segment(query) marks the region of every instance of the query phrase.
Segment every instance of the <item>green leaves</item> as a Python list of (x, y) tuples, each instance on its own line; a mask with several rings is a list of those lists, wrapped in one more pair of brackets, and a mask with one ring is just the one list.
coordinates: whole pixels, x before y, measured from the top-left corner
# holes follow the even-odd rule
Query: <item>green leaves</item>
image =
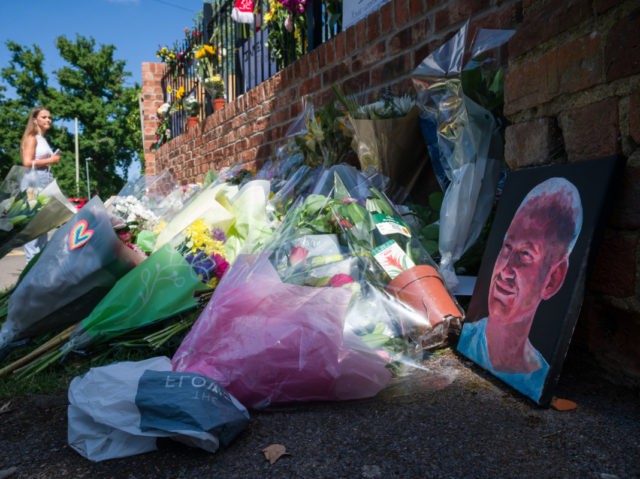
[(4, 89), (0, 84), (0, 116), (5, 132), (0, 141), (0, 175), (4, 177), (12, 165), (21, 163), (19, 146), (30, 108), (40, 104), (50, 110), (56, 121), (46, 137), (51, 145), (62, 150), (62, 161), (51, 168), (62, 191), (69, 196), (76, 196), (76, 173), (74, 156), (75, 144), (73, 121), (78, 118), (81, 172), (84, 177), (84, 158), (92, 157), (89, 167), (91, 189), (106, 197), (118, 193), (125, 181), (116, 173), (121, 170), (125, 176), (130, 163), (142, 153), (138, 100), (139, 86), (127, 87), (124, 82), (131, 74), (125, 70), (126, 61), (114, 59), (114, 45), (97, 45), (94, 39), (78, 35), (74, 41), (62, 36), (57, 39), (56, 45), (61, 57), (67, 64), (55, 71), (58, 87), (49, 87), (49, 80), (43, 69), (44, 57), (38, 45), (27, 47), (10, 41), (5, 44), (11, 53), (11, 61), (0, 73), (3, 82), (11, 87), (17, 98), (7, 99), (1, 94)]

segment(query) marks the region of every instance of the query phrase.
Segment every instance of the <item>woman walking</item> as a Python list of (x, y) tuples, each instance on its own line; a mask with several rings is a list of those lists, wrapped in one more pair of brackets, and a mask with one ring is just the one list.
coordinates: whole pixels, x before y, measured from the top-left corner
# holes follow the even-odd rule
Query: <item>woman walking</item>
[[(22, 165), (32, 170), (31, 174), (26, 175), (22, 185), (22, 191), (30, 187), (39, 189), (43, 188), (53, 180), (50, 170), (51, 164), (58, 163), (61, 157), (58, 149), (54, 154), (45, 137), (52, 124), (52, 118), (50, 112), (42, 107), (32, 108), (21, 142)], [(27, 263), (44, 248), (47, 242), (47, 233), (23, 245)]]

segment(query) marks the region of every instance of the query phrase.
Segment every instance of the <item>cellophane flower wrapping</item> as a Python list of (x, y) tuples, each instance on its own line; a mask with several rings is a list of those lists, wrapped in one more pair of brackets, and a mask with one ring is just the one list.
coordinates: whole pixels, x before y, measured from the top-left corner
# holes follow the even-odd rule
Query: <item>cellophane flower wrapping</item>
[(500, 76), (496, 76), (483, 97), (483, 92), (463, 91), (463, 77), (471, 70), (478, 71), (481, 67), (496, 70), (498, 66), (486, 54), (506, 43), (513, 34), (513, 30), (490, 30), (480, 29), (473, 43), (468, 47), (467, 34), (469, 26), (468, 21), (457, 34), (424, 59), (412, 74), (412, 81), (416, 89), (421, 108), (421, 126), (435, 174), (445, 194), (440, 213), (439, 226), (440, 270), (450, 289), (454, 290), (459, 281), (454, 268), (456, 262), (477, 240), (491, 211), (495, 198), (501, 166), (504, 160), (503, 149), (504, 142), (500, 129), (505, 127), (499, 123), (487, 100), (483, 106), (471, 98), (472, 93), (481, 93), (473, 96), (479, 101), (489, 95), (494, 96), (499, 90), (501, 99), (502, 91), (499, 84)]
[[(375, 118), (347, 116), (353, 130), (354, 150), (356, 150), (361, 170), (373, 169), (390, 178), (390, 190), (385, 192), (395, 201), (400, 202), (405, 200), (415, 185), (423, 169), (427, 164), (426, 146), (422, 137), (418, 119), (419, 109), (415, 106), (400, 116)], [(393, 98), (388, 100), (393, 103)]]
[(193, 198), (165, 225), (158, 235), (154, 247), (154, 251), (156, 251), (176, 237), (197, 219), (202, 219), (206, 224), (214, 225), (226, 232), (230, 228), (234, 221), (233, 213), (223, 204), (228, 198), (237, 192), (237, 186), (229, 184), (223, 181), (216, 181), (195, 194)]
[(273, 227), (267, 216), (267, 204), (270, 193), (270, 183), (266, 180), (251, 180), (241, 186), (229, 183), (221, 177), (197, 193), (192, 199), (165, 227), (158, 236), (155, 246), (155, 250), (174, 239), (189, 225), (198, 218), (211, 228), (218, 228), (226, 234), (225, 253), (227, 259), (231, 264), (242, 248), (250, 250), (259, 249), (263, 242), (273, 233)]
[[(208, 304), (172, 358), (175, 369), (205, 374), (217, 380), (244, 404), (251, 408), (262, 408), (272, 404), (317, 400), (341, 400), (374, 396), (385, 386), (392, 376), (391, 369), (421, 359), (427, 342), (421, 339), (438, 337), (425, 317), (384, 290), (389, 278), (384, 269), (363, 246), (373, 244), (373, 221), (363, 204), (372, 200), (369, 178), (348, 165), (335, 165), (314, 192), (300, 198), (290, 209), (264, 249), (256, 254), (241, 254), (221, 281)], [(328, 188), (328, 194), (318, 193)]]
[(344, 323), (352, 292), (343, 288), (322, 288), (284, 283), (265, 254), (255, 255), (240, 255), (229, 272), (223, 278), (208, 304), (172, 358), (173, 369), (177, 371), (204, 373), (218, 381), (245, 406), (254, 409), (263, 408), (273, 404), (318, 400), (342, 400), (374, 396), (391, 378), (384, 359), (377, 355), (356, 337), (344, 334)]
[(197, 292), (208, 290), (206, 279), (199, 275), (182, 253), (167, 244), (152, 254), (121, 278), (91, 312), (87, 317), (82, 320), (74, 330), (69, 340), (60, 350), (66, 352), (72, 350), (80, 351), (91, 345), (107, 341), (195, 308), (198, 304)]
[[(227, 207), (206, 212), (197, 206), (212, 199), (206, 194), (195, 200), (189, 211), (191, 215), (181, 213), (179, 221), (188, 224), (181, 231), (154, 252), (142, 263), (120, 280), (107, 296), (78, 327), (71, 339), (74, 348), (79, 348), (98, 339), (108, 339), (155, 323), (196, 307), (198, 303), (197, 293), (211, 288), (215, 288), (235, 258), (237, 249), (245, 245), (251, 249), (251, 241), (257, 240), (259, 234), (271, 235), (264, 219), (268, 192), (268, 183), (260, 181), (248, 183), (239, 190), (232, 188), (221, 188), (217, 196)], [(233, 221), (229, 222), (229, 215), (233, 216)]]
[(13, 249), (22, 245), (40, 236), (65, 223), (76, 213), (76, 209), (62, 193), (54, 180), (42, 189), (38, 191), (21, 191), (20, 187), (25, 177), (31, 170), (22, 166), (15, 165), (11, 169), (0, 186), (0, 258), (3, 257)]
[(282, 143), (277, 149), (275, 156), (265, 161), (256, 174), (256, 178), (261, 179), (269, 180), (271, 184), (271, 192), (275, 194), (295, 176), (299, 169), (309, 170), (310, 166), (305, 164), (305, 159), (304, 155), (296, 143), (295, 138), (304, 137), (308, 132), (307, 125), (308, 119), (313, 113), (313, 104), (305, 102), (301, 113), (292, 123), (289, 127), (283, 139)]
[(110, 217), (99, 197), (94, 197), (70, 220), (56, 231), (37, 260), (18, 284), (9, 299), (7, 318), (0, 331), (0, 348), (14, 340), (30, 337), (64, 328), (86, 317), (118, 280), (143, 260), (145, 256), (129, 248), (118, 238), (111, 225)]
[[(227, 206), (215, 208), (214, 212), (225, 211), (217, 217), (199, 207), (189, 208), (191, 216), (182, 215), (178, 220), (188, 225), (119, 280), (94, 309), (73, 330), (68, 340), (57, 349), (20, 371), (25, 377), (38, 372), (71, 351), (84, 352), (89, 348), (146, 328), (149, 334), (135, 344), (156, 348), (190, 326), (190, 321), (179, 314), (199, 307), (201, 299), (216, 286), (226, 273), (237, 254), (236, 250), (245, 247), (250, 251), (273, 232), (266, 222), (266, 206), (269, 193), (268, 182), (261, 180), (249, 181), (239, 188), (220, 189), (216, 198)], [(163, 320), (162, 330), (149, 333), (148, 329)], [(194, 202), (212, 200), (207, 194)], [(233, 222), (229, 222), (229, 215), (233, 216)]]
[(129, 243), (138, 247), (147, 254), (153, 251), (157, 236), (167, 223), (187, 205), (191, 199), (201, 188), (197, 185), (180, 185), (170, 171), (166, 170), (156, 176), (150, 176), (144, 175), (137, 179), (128, 182), (115, 197), (110, 198), (106, 203), (107, 209), (112, 216), (112, 224), (121, 238)]

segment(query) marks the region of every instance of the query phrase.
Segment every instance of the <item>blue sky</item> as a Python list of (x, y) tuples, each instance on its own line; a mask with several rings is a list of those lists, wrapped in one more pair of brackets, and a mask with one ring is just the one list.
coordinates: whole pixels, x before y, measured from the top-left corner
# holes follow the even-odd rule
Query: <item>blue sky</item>
[(160, 45), (170, 45), (184, 38), (184, 27), (193, 28), (195, 20), (203, 5), (203, 0), (52, 0), (4, 0), (0, 17), (0, 67), (6, 67), (10, 57), (5, 44), (8, 39), (27, 46), (36, 44), (42, 49), (45, 59), (45, 69), (51, 83), (55, 81), (51, 72), (63, 65), (55, 46), (56, 37), (63, 35), (74, 42), (77, 34), (95, 39), (97, 45), (110, 44), (116, 47), (114, 58), (126, 61), (126, 69), (133, 74), (126, 84), (132, 87), (134, 82), (141, 84), (141, 62), (159, 61), (154, 54)]
[[(159, 46), (166, 45), (170, 46), (184, 38), (184, 27), (192, 29), (203, 6), (203, 0), (7, 0), (3, 0), (0, 18), (0, 68), (8, 66), (9, 54), (5, 41), (10, 40), (25, 46), (38, 45), (44, 54), (44, 68), (49, 78), (49, 84), (54, 87), (56, 83), (53, 71), (66, 64), (59, 56), (55, 43), (57, 38), (62, 35), (73, 41), (80, 35), (93, 38), (96, 42), (96, 50), (102, 45), (115, 45), (114, 59), (126, 61), (126, 70), (132, 74), (126, 81), (127, 87), (142, 83), (141, 63), (159, 61), (155, 54)], [(129, 180), (139, 176), (140, 164), (135, 160), (130, 167)], [(9, 88), (6, 93), (9, 98), (12, 93)]]

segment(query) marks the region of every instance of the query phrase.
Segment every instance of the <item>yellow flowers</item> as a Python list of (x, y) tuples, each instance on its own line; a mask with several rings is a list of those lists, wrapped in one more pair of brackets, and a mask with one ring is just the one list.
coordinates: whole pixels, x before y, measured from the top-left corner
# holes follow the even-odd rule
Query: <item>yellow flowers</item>
[(265, 24), (267, 24), (272, 21), (279, 11), (284, 11), (284, 6), (277, 0), (269, 0), (269, 8), (264, 16), (264, 20)]
[(213, 238), (205, 222), (201, 218), (192, 223), (186, 230), (186, 236), (188, 237), (187, 246), (193, 254), (204, 250), (208, 255), (215, 253), (222, 255), (224, 254), (223, 242), (220, 241)]
[(170, 63), (177, 58), (176, 53), (165, 46), (162, 46), (156, 53), (156, 57), (160, 58), (163, 62)]
[(215, 55), (216, 52), (214, 47), (211, 45), (206, 44), (196, 51), (195, 55), (195, 59), (198, 60), (203, 58), (207, 56), (208, 55)]

